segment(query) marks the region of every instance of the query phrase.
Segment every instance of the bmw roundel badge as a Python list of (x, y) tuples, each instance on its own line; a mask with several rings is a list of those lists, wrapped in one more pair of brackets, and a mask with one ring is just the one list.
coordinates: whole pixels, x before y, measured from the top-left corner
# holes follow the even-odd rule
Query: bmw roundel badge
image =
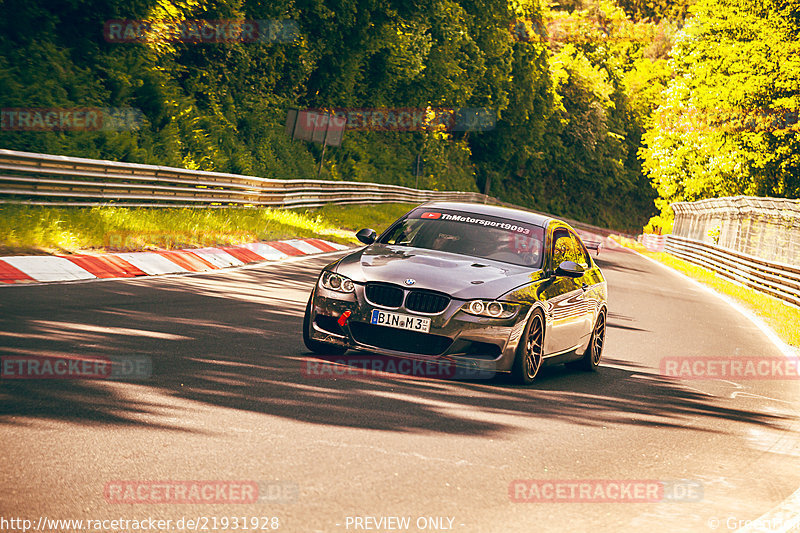
[(411, 286), (409, 285), (414, 285), (416, 281), (413, 279), (409, 278), (404, 281), (405, 284)]

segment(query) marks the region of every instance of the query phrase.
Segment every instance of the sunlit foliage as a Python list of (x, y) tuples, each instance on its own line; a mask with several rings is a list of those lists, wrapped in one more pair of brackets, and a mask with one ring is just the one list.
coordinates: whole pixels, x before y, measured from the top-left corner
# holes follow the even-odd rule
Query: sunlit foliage
[(700, 0), (682, 32), (678, 35), (672, 55), (672, 64), (675, 74), (663, 95), (663, 101), (654, 116), (651, 128), (645, 136), (644, 165), (659, 193), (658, 205), (666, 219), (670, 216), (670, 202), (731, 195), (800, 197), (800, 142), (797, 116), (800, 106), (800, 4), (783, 0)]
[[(533, 0), (336, 0), (323, 2), (316, 0), (58, 0), (51, 2), (4, 0), (0, 20), (0, 108), (134, 107), (143, 111), (141, 127), (128, 131), (43, 132), (0, 131), (0, 146), (12, 149), (257, 175), (269, 178), (316, 178), (321, 145), (290, 140), (283, 129), (288, 107), (322, 107), (489, 108), (497, 114), (496, 127), (490, 131), (433, 132), (347, 131), (342, 146), (326, 150), (321, 179), (383, 182), (440, 189), (485, 190), (505, 200), (575, 218), (628, 229), (642, 225), (653, 213), (654, 189), (642, 173), (636, 150), (670, 72), (665, 59), (677, 27), (669, 22), (634, 21), (611, 0), (587, 0), (552, 6)], [(102, 35), (106, 20), (143, 20), (162, 23), (221, 19), (282, 20), (297, 23), (297, 37), (287, 42), (182, 43), (161, 39), (132, 43), (109, 43)]]

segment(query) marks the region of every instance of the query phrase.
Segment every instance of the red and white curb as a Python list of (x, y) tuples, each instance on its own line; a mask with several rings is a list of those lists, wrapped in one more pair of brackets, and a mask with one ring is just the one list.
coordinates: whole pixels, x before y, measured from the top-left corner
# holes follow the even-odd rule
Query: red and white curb
[(0, 283), (10, 284), (118, 278), (211, 271), (223, 268), (242, 266), (252, 262), (281, 260), (289, 257), (323, 253), (344, 250), (347, 246), (318, 239), (295, 239), (263, 243), (252, 243), (228, 247), (103, 254), (99, 255), (39, 256), (18, 256), (0, 257)]

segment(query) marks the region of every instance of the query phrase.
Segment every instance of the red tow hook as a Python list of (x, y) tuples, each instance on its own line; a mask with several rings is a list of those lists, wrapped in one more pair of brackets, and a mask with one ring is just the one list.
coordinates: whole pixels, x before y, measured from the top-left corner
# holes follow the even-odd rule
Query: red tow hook
[(348, 319), (351, 315), (351, 311), (348, 310), (343, 313), (339, 318), (337, 322), (340, 327), (346, 326), (345, 325)]

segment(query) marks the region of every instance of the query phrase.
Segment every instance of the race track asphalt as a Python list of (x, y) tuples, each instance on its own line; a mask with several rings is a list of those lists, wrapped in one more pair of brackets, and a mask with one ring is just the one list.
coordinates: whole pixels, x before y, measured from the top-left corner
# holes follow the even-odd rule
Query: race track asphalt
[[(0, 517), (30, 519), (156, 519), (173, 520), (205, 517), (206, 531), (233, 531), (231, 518), (277, 517), (280, 532), (397, 531), (387, 517), (409, 517), (409, 531), (506, 532), (559, 531), (730, 531), (772, 509), (800, 487), (799, 389), (797, 379), (676, 380), (658, 374), (665, 357), (783, 357), (758, 328), (721, 300), (631, 252), (607, 248), (597, 259), (609, 282), (609, 325), (604, 359), (598, 373), (582, 373), (561, 366), (545, 369), (531, 388), (514, 385), (503, 379), (459, 381), (390, 374), (353, 377), (311, 376), (301, 370), (311, 356), (302, 344), (300, 329), (305, 302), (319, 270), (335, 256), (316, 257), (198, 275), (0, 288), (0, 355), (144, 357), (153, 363), (150, 378), (126, 381), (1, 379), (0, 389)], [(115, 484), (214, 480), (254, 482), (282, 494), (256, 503), (117, 503), (104, 492)], [(656, 481), (673, 491), (655, 502), (514, 502), (508, 489), (516, 479), (563, 484), (588, 479), (606, 488), (616, 484)]]

